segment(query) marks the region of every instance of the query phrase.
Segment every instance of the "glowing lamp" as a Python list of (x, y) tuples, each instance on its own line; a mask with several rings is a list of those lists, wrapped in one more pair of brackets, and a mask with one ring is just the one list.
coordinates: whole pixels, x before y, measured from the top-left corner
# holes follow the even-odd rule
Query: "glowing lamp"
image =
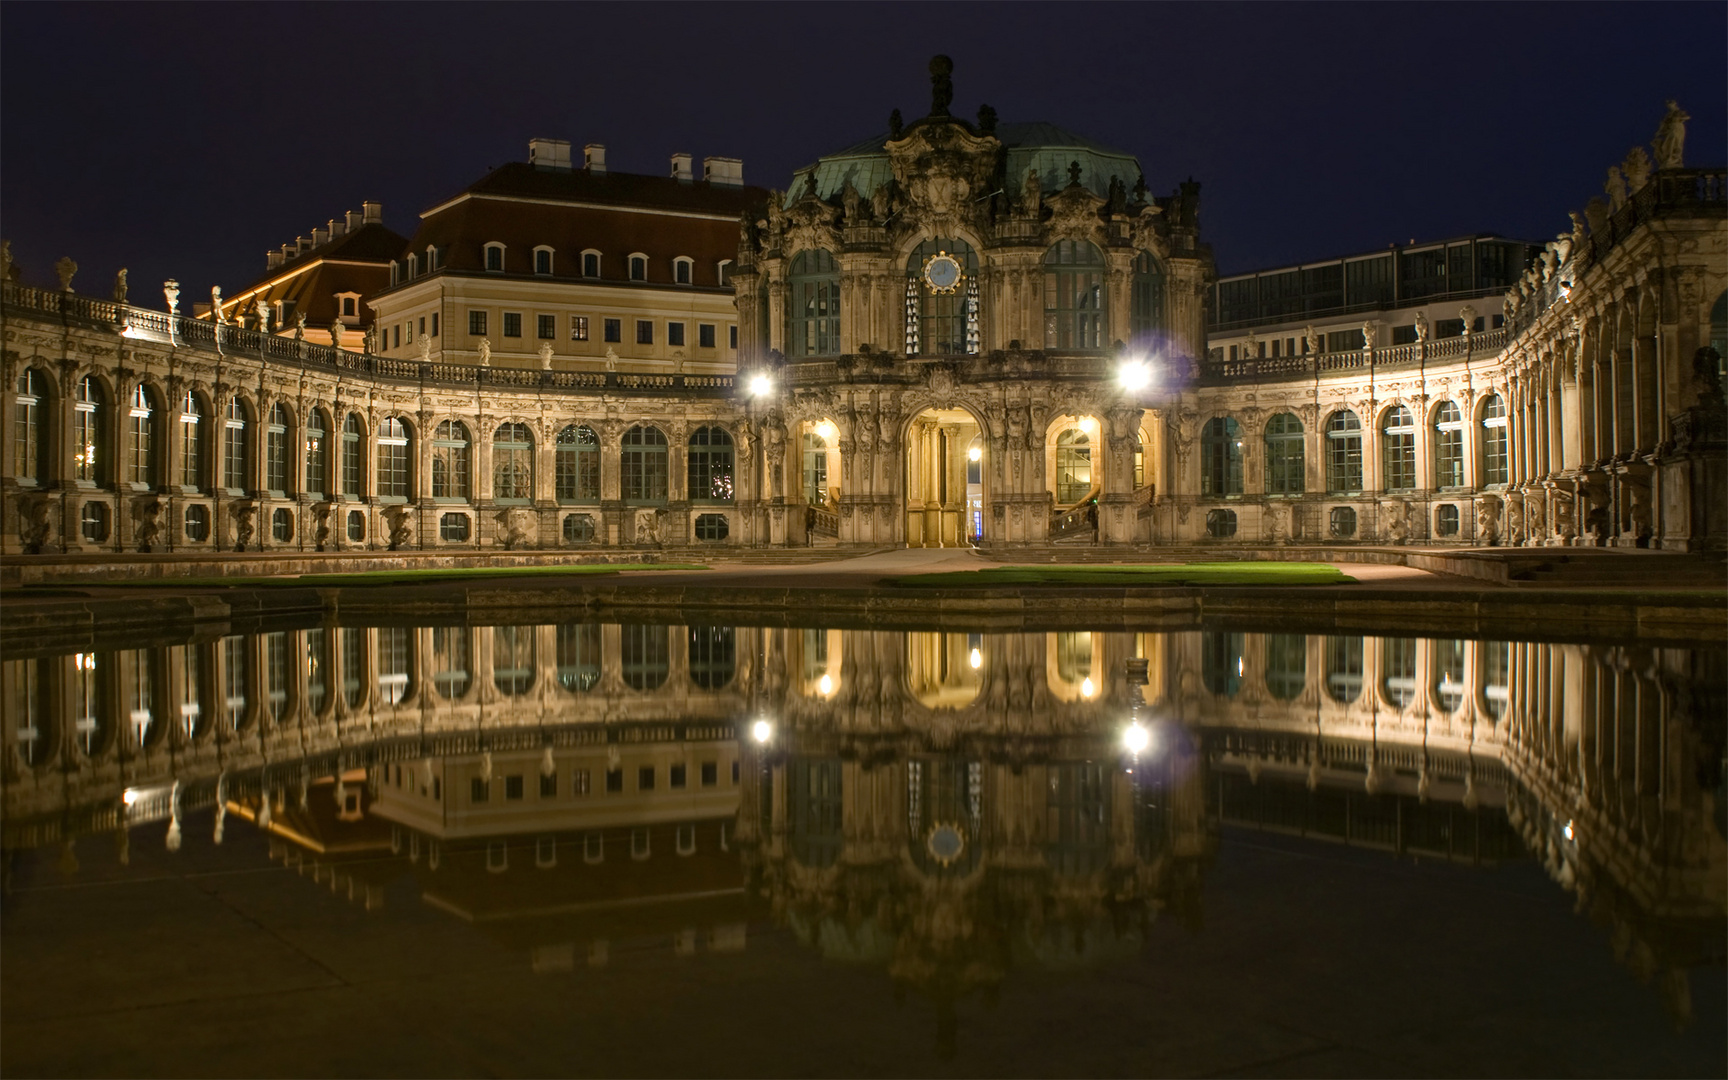
[(771, 739), (773, 732), (773, 726), (765, 719), (758, 719), (752, 726), (751, 732), (753, 740), (760, 744), (765, 744)]
[(749, 384), (749, 391), (754, 396), (764, 396), (770, 393), (773, 388), (772, 378), (764, 373), (759, 373), (751, 377)]
[(975, 462), (980, 461), (982, 456), (982, 448), (978, 446), (971, 446), (968, 451), (968, 460)]
[(1122, 744), (1125, 750), (1131, 754), (1137, 755), (1147, 750), (1151, 742), (1151, 734), (1147, 728), (1138, 721), (1133, 721), (1124, 731), (1122, 737)]
[(1118, 368), (1117, 375), (1118, 384), (1123, 390), (1133, 392), (1145, 389), (1151, 382), (1151, 368), (1144, 360), (1131, 360), (1124, 363)]
[(969, 665), (973, 670), (980, 669), (982, 662), (981, 650), (975, 648), (970, 651), (968, 659)]

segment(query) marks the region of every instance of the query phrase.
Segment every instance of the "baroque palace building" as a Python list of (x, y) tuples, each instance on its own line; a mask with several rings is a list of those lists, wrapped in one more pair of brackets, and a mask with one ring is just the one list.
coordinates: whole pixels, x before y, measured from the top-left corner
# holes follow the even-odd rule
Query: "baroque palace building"
[(1198, 230), (1199, 184), (1153, 197), (1133, 156), (1048, 124), (953, 117), (949, 64), (937, 58), (930, 115), (815, 160), (782, 193), (744, 186), (740, 161), (673, 155), (667, 177), (610, 173), (596, 144), (577, 168), (567, 143), (550, 139), (423, 214), (410, 239), (388, 231), (375, 202), (271, 254), (262, 279), (185, 317), (170, 281), (166, 312), (74, 293), (69, 258), (58, 289), (29, 288), (5, 273), (2, 548), (6, 553), (439, 550), (646, 551), (694, 547), (1338, 544), (1577, 545), (1720, 549), (1728, 537), (1721, 368), (1728, 323), (1728, 219), (1723, 170), (1684, 167), (1684, 114), (1671, 105), (1649, 152), (1636, 147), (1565, 233), (1541, 246), (1481, 236), (1220, 279)]

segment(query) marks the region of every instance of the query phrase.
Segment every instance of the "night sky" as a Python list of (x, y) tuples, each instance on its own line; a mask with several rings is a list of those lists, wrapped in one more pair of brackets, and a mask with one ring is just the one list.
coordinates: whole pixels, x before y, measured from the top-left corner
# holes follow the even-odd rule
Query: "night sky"
[(672, 152), (742, 157), (747, 183), (786, 188), (793, 168), (883, 130), (894, 107), (911, 120), (929, 111), (928, 57), (941, 51), (954, 57), (955, 114), (969, 118), (987, 101), (1005, 121), (1047, 120), (1137, 155), (1156, 194), (1191, 176), (1202, 183), (1201, 226), (1223, 274), (1483, 231), (1543, 241), (1566, 228), (1566, 213), (1600, 192), (1605, 169), (1652, 135), (1670, 96), (1689, 111), (1687, 164), (1728, 162), (1728, 4), (1062, 4), (484, 5), (342, 4), (114, 5), (10, 2), (0, 9), (0, 222), (29, 284), (51, 285), (53, 260), (68, 254), (80, 264), (77, 291), (105, 296), (118, 267), (129, 266), (133, 301), (161, 307), (158, 282), (174, 275), (195, 298), (217, 283), (232, 291), (262, 274), (265, 252), (369, 199), (383, 201), (387, 225), (411, 235), (418, 214), (508, 160), (525, 160), (531, 136), (607, 144), (611, 169), (665, 175)]

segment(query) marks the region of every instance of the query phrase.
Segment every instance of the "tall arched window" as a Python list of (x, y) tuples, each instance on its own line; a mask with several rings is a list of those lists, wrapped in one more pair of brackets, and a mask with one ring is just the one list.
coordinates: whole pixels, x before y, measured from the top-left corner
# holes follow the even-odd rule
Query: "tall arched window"
[(1165, 285), (1163, 269), (1156, 257), (1147, 251), (1139, 251), (1135, 258), (1131, 288), (1131, 333), (1137, 343), (1146, 344), (1157, 338), (1165, 328)]
[(107, 438), (108, 422), (106, 395), (100, 382), (93, 376), (86, 376), (78, 384), (73, 417), (73, 443), (75, 480), (83, 483), (102, 484), (107, 480), (108, 456)]
[(446, 700), (457, 700), (467, 693), (472, 681), (472, 668), (470, 630), (463, 626), (433, 628), (431, 634), (430, 670), (432, 683), (437, 693)]
[(1482, 409), (1481, 430), (1481, 445), (1482, 461), (1481, 486), (1505, 485), (1509, 480), (1507, 412), (1503, 398), (1497, 394), (1491, 394), (1484, 401)]
[(249, 461), (248, 432), (248, 419), (245, 403), (238, 396), (229, 398), (223, 424), (222, 467), (223, 487), (235, 492), (246, 490)]
[(564, 689), (574, 692), (587, 692), (597, 685), (601, 677), (602, 637), (600, 625), (591, 623), (560, 625), (557, 630), (557, 679)]
[(790, 274), (791, 301), (788, 308), (791, 322), (786, 351), (789, 356), (828, 356), (839, 354), (840, 278), (837, 263), (829, 252), (819, 249), (801, 252), (793, 259)]
[(493, 629), (493, 677), (495, 686), (506, 695), (519, 696), (531, 689), (534, 683), (537, 663), (536, 628), (532, 626), (498, 626)]
[(668, 629), (665, 625), (627, 624), (621, 628), (621, 673), (626, 686), (639, 691), (653, 690), (665, 683), (669, 673), (669, 656)]
[(1056, 451), (1056, 502), (1064, 506), (1077, 503), (1087, 495), (1093, 486), (1091, 451), (1088, 434), (1081, 428), (1068, 428), (1058, 435)]
[(600, 498), (600, 450), (598, 438), (591, 428), (581, 425), (570, 425), (561, 430), (556, 437), (555, 463), (556, 499), (561, 502), (597, 502)]
[(668, 489), (668, 449), (665, 434), (650, 425), (636, 425), (625, 432), (621, 444), (620, 467), (621, 496), (625, 501), (643, 503), (662, 503), (666, 501)]
[(1463, 702), (1467, 688), (1464, 679), (1466, 642), (1461, 639), (1445, 638), (1434, 642), (1432, 678), (1434, 701), (1441, 710), (1449, 714), (1456, 712)]
[(1462, 414), (1455, 403), (1446, 400), (1435, 413), (1434, 436), (1435, 485), (1439, 488), (1454, 488), (1464, 486), (1463, 433), (1464, 426)]
[(1300, 634), (1273, 634), (1265, 636), (1265, 680), (1268, 691), (1273, 698), (1282, 701), (1293, 701), (1300, 697), (1306, 684), (1307, 636)]
[(288, 418), (285, 406), (280, 402), (273, 404), (268, 417), (265, 432), (265, 488), (274, 494), (280, 495), (286, 491), (288, 484)]
[(382, 499), (404, 500), (410, 496), (410, 432), (401, 417), (391, 416), (380, 423), (377, 440), (377, 496)]
[(1382, 689), (1388, 702), (1401, 709), (1407, 707), (1415, 701), (1417, 694), (1416, 667), (1416, 638), (1382, 638), (1381, 661)]
[(1333, 413), (1328, 420), (1326, 430), (1326, 479), (1328, 494), (1359, 494), (1363, 487), (1362, 437), (1360, 421), (1353, 411), (1346, 409)]
[(153, 403), (149, 392), (142, 384), (134, 388), (129, 405), (126, 456), (126, 480), (135, 487), (154, 487), (156, 483), (155, 462), (155, 428)]
[(1326, 661), (1326, 693), (1332, 700), (1342, 704), (1352, 704), (1360, 694), (1364, 671), (1364, 639), (1360, 637), (1342, 637), (1332, 636), (1325, 639)]
[(322, 409), (314, 408), (308, 412), (306, 429), (303, 490), (309, 494), (322, 495), (328, 490), (327, 475), (329, 457), (327, 449), (328, 425), (327, 416)]
[(495, 501), (502, 503), (520, 503), (532, 499), (532, 465), (533, 445), (530, 430), (524, 423), (506, 423), (495, 430), (493, 445), (493, 494)]
[(976, 258), (970, 245), (958, 238), (937, 238), (925, 241), (910, 254), (907, 265), (907, 355), (932, 356), (973, 354), (979, 351), (979, 300)]
[(691, 682), (697, 687), (708, 690), (718, 690), (729, 684), (733, 679), (736, 663), (735, 631), (733, 627), (703, 626), (689, 626), (688, 631), (688, 671)]
[(734, 445), (730, 434), (720, 427), (702, 427), (692, 433), (688, 446), (688, 495), (690, 499), (702, 501), (731, 501), (734, 496)]
[(1238, 693), (1244, 671), (1244, 634), (1224, 632), (1207, 632), (1202, 634), (1201, 676), (1204, 687), (1213, 694), (1232, 698)]
[(342, 494), (357, 496), (362, 494), (363, 474), (363, 434), (362, 423), (358, 413), (351, 412), (346, 415), (342, 432), (340, 489)]
[[(405, 627), (382, 627), (377, 630), (377, 683), (381, 702), (391, 705), (401, 704), (411, 696), (413, 689), (413, 630)], [(382, 424), (379, 431), (386, 430)]]
[(1393, 407), (1386, 413), (1384, 426), (1383, 463), (1384, 467), (1383, 490), (1408, 490), (1416, 487), (1416, 431), (1414, 418), (1407, 408), (1401, 405)]
[(828, 449), (827, 442), (820, 433), (806, 432), (802, 437), (802, 484), (805, 501), (813, 504), (825, 502), (827, 497), (828, 483), (827, 465)]
[(1305, 489), (1305, 437), (1303, 425), (1295, 414), (1281, 413), (1272, 417), (1265, 430), (1265, 452), (1266, 456), (1265, 489), (1267, 494), (1284, 495), (1302, 494)]
[(1107, 331), (1104, 257), (1096, 246), (1085, 240), (1061, 240), (1049, 248), (1044, 259), (1045, 279), (1045, 347), (1051, 349), (1100, 349), (1107, 343)]
[(1215, 417), (1208, 422), (1202, 432), (1201, 448), (1202, 452), (1202, 494), (1212, 496), (1230, 496), (1243, 494), (1243, 451), (1240, 427), (1233, 418)]
[(446, 420), (440, 423), (435, 430), (431, 456), (432, 498), (466, 501), (470, 498), (471, 450), (469, 431), (463, 422)]
[(43, 467), (48, 456), (45, 451), (48, 380), (40, 371), (32, 367), (23, 370), (17, 377), (15, 404), (15, 451), (14, 474), (18, 479), (33, 483), (41, 483), (44, 479)]
[(203, 487), (206, 474), (203, 449), (204, 414), (197, 395), (188, 390), (181, 399), (179, 421), (179, 442), (180, 484), (183, 488), (197, 490)]

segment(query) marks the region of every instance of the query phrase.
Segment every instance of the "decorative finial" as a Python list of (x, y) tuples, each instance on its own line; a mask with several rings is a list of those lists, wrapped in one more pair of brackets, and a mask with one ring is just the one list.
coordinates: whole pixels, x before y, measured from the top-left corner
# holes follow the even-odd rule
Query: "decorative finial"
[(172, 315), (177, 313), (178, 301), (180, 290), (178, 281), (174, 279), (169, 279), (164, 282), (163, 290), (169, 313)]
[(953, 86), (951, 76), (953, 72), (953, 61), (945, 55), (937, 55), (932, 58), (929, 64), (932, 87), (932, 97), (931, 116), (950, 116), (949, 107), (953, 98)]
[(1082, 168), (1079, 162), (1076, 160), (1071, 162), (1068, 170), (1070, 186), (1079, 186), (1081, 183)]
[(895, 139), (899, 139), (902, 134), (904, 125), (902, 115), (899, 109), (895, 108), (891, 113), (889, 119), (889, 124), (890, 138)]
[(997, 127), (998, 117), (996, 110), (988, 104), (981, 104), (978, 113), (978, 129), (981, 135), (994, 135)]

